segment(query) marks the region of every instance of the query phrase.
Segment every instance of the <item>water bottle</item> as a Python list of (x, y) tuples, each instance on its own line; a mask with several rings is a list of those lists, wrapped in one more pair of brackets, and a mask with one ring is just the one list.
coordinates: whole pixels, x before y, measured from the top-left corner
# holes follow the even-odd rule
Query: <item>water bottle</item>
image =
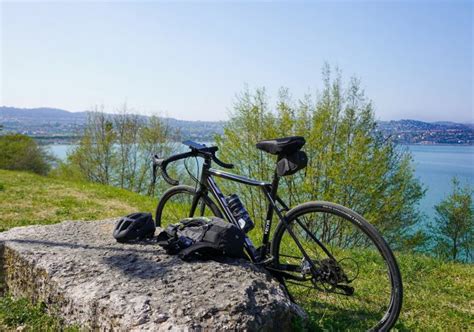
[(228, 205), (234, 217), (237, 221), (242, 231), (246, 233), (254, 228), (254, 224), (239, 198), (235, 193), (226, 198)]

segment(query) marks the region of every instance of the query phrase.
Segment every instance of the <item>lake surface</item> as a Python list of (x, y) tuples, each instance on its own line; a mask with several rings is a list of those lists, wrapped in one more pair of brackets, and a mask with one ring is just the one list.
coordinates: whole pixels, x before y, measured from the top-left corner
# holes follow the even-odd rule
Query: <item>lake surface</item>
[[(474, 146), (443, 146), (412, 145), (404, 147), (409, 149), (414, 159), (415, 175), (424, 185), (427, 189), (425, 196), (420, 203), (420, 210), (428, 216), (428, 220), (433, 220), (435, 214), (434, 205), (437, 204), (451, 192), (452, 188), (451, 180), (454, 175), (464, 184), (468, 183), (474, 187)], [(64, 160), (72, 146), (70, 145), (51, 145), (47, 148), (57, 157)]]
[(452, 191), (452, 177), (455, 176), (459, 179), (462, 185), (469, 184), (474, 187), (474, 146), (434, 146), (410, 145), (408, 147), (412, 154), (414, 160), (415, 174), (426, 187), (427, 191), (424, 198), (420, 203), (420, 209), (432, 219), (435, 215), (434, 205), (436, 205)]

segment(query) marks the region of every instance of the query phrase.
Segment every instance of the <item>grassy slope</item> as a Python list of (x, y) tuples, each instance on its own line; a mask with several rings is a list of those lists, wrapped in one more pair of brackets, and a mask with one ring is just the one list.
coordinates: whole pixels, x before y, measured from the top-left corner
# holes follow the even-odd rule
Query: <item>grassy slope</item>
[[(119, 216), (136, 211), (152, 211), (156, 205), (156, 200), (120, 189), (95, 184), (66, 181), (24, 173), (0, 170), (0, 232), (14, 227), (35, 224), (48, 224), (55, 223), (65, 220), (93, 220)], [(8, 296), (0, 297), (0, 331), (9, 330), (15, 330), (20, 327), (27, 331), (59, 331), (60, 321), (44, 314), (44, 309), (40, 304), (32, 305), (23, 300), (13, 300)], [(74, 327), (69, 329), (75, 331)]]
[(35, 224), (50, 224), (65, 220), (93, 220), (124, 215), (136, 211), (152, 211), (156, 205), (156, 200), (123, 190), (111, 187), (89, 183), (67, 181), (25, 173), (0, 170), (0, 188), (3, 183), (4, 190), (0, 190), (1, 211), (0, 216), (0, 232), (14, 227)]
[[(135, 211), (153, 211), (157, 200), (118, 189), (94, 184), (60, 180), (23, 173), (0, 170), (0, 230), (6, 230), (12, 227), (33, 224), (46, 224), (75, 219), (91, 220), (123, 215)], [(441, 262), (430, 258), (399, 253), (398, 258), (404, 279), (405, 299), (401, 318), (397, 326), (399, 330), (468, 330), (472, 325), (472, 318), (474, 314), (474, 266)], [(29, 306), (23, 313), (20, 308), (13, 318), (5, 308), (14, 306), (9, 298), (0, 298), (0, 330), (4, 326), (25, 325), (36, 331), (38, 326), (54, 326), (57, 322), (39, 314), (39, 307)], [(7, 307), (1, 303), (8, 303)], [(31, 319), (32, 315), (37, 318)]]

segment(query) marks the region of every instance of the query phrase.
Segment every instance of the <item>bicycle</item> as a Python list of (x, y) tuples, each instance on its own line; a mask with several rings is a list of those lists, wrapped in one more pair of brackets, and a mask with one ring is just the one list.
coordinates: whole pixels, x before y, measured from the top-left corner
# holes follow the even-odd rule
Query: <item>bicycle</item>
[[(356, 212), (335, 203), (316, 201), (307, 202), (290, 209), (277, 193), (281, 173), (276, 171), (271, 183), (211, 168), (212, 161), (223, 168), (231, 169), (235, 166), (217, 159), (218, 147), (204, 145), (190, 141), (184, 141), (191, 150), (165, 159), (154, 156), (153, 165), (154, 179), (159, 166), (163, 177), (172, 187), (165, 192), (159, 201), (156, 211), (156, 226), (161, 226), (163, 220), (178, 220), (186, 217), (215, 215), (239, 226), (225, 196), (214, 181), (215, 177), (261, 188), (268, 202), (268, 206), (263, 228), (262, 245), (257, 249), (247, 235), (245, 241), (245, 251), (251, 261), (266, 268), (283, 284), (292, 301), (304, 308), (316, 327), (340, 330), (349, 329), (360, 329), (376, 331), (385, 331), (393, 327), (400, 313), (402, 301), (402, 282), (400, 272), (392, 251), (377, 230)], [(202, 158), (203, 162), (196, 188), (186, 185), (181, 185), (167, 173), (167, 164), (191, 157)], [(277, 162), (296, 154), (304, 144), (304, 138), (296, 136), (258, 142), (257, 148), (277, 156)], [(270, 240), (274, 213), (280, 220)]]

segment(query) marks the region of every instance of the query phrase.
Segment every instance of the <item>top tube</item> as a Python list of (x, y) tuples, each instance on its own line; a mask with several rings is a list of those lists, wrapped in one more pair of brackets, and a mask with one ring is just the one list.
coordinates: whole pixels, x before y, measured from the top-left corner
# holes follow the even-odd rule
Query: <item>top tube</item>
[(211, 168), (207, 171), (212, 175), (237, 182), (253, 186), (268, 187), (272, 186), (270, 185), (272, 184), (266, 182), (252, 179), (243, 176), (214, 169)]

